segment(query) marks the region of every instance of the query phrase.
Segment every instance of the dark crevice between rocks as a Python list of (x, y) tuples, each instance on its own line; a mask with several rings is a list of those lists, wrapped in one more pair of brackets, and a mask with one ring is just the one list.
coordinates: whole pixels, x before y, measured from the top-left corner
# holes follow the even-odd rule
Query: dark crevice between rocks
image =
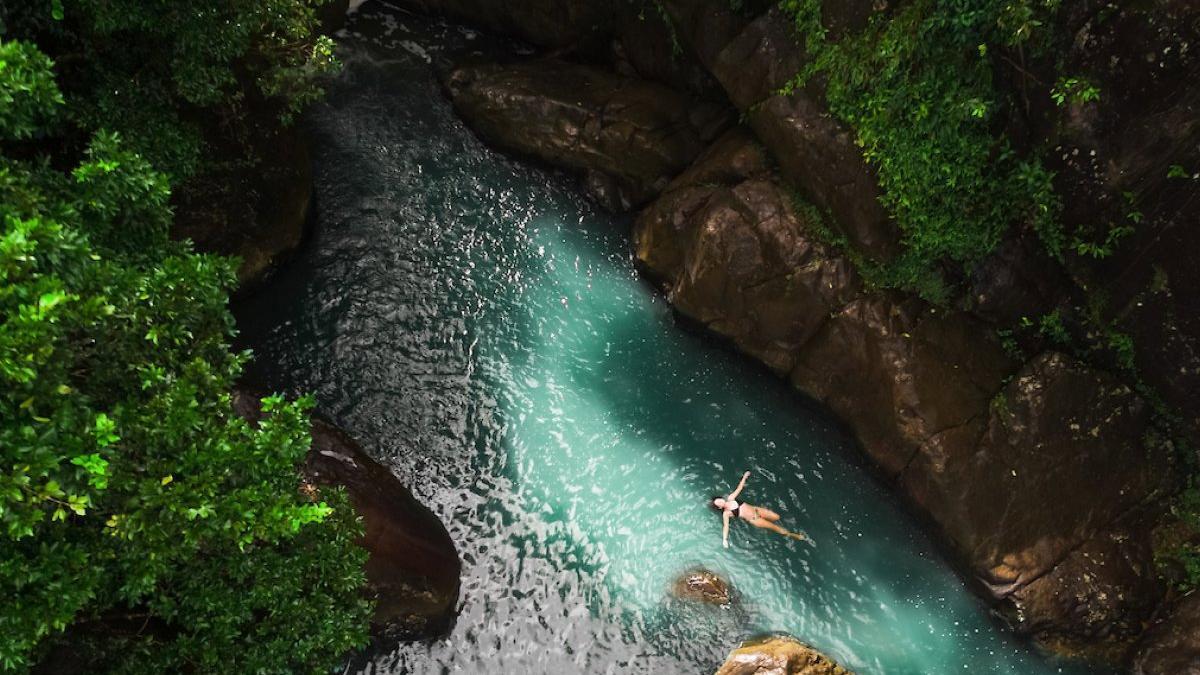
[[(913, 462), (922, 452), (927, 444), (935, 438), (945, 433), (964, 428), (981, 419), (987, 411), (981, 411), (972, 415), (962, 422), (951, 424), (927, 434), (923, 440), (916, 446), (901, 470), (897, 473), (896, 482), (900, 485), (904, 484), (906, 475)], [(970, 445), (976, 445), (986, 431), (982, 427), (976, 436), (976, 442)]]

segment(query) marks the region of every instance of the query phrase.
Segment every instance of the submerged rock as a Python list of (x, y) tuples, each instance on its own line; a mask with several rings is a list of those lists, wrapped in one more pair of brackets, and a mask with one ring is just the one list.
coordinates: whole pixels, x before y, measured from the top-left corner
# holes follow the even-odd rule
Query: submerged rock
[(505, 150), (537, 158), (551, 164), (589, 173), (587, 184), (606, 206), (621, 209), (646, 202), (684, 170), (725, 125), (729, 117), (725, 109), (715, 104), (696, 103), (675, 90), (643, 80), (617, 75), (601, 69), (552, 59), (506, 65), (494, 64), (460, 66), (447, 74), (447, 88), (457, 113), (485, 140)]
[(785, 636), (774, 636), (763, 639), (747, 641), (731, 653), (715, 675), (852, 675), (852, 672), (840, 666), (822, 654), (793, 638)]
[(733, 600), (732, 592), (728, 582), (718, 574), (703, 568), (695, 568), (682, 573), (672, 584), (671, 593), (675, 598), (715, 605), (729, 605)]
[[(414, 638), (433, 636), (444, 632), (453, 624), (459, 592), (461, 564), (451, 538), (438, 518), (414, 497), (387, 468), (370, 458), (357, 443), (339, 428), (319, 418), (313, 418), (312, 445), (304, 466), (305, 478), (316, 486), (335, 485), (344, 487), (355, 510), (362, 517), (365, 533), (359, 543), (370, 553), (365, 567), (368, 591), (377, 602), (372, 622), (377, 632), (397, 637)], [(260, 416), (259, 397), (240, 389), (233, 394), (235, 411), (253, 421)]]

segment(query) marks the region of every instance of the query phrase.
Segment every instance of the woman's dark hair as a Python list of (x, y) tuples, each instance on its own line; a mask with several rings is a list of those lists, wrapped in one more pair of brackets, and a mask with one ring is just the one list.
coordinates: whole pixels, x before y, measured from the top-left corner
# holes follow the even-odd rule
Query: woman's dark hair
[(723, 495), (713, 495), (708, 501), (708, 506), (713, 510), (719, 513), (723, 510), (714, 503), (716, 499), (723, 499), (726, 497)]

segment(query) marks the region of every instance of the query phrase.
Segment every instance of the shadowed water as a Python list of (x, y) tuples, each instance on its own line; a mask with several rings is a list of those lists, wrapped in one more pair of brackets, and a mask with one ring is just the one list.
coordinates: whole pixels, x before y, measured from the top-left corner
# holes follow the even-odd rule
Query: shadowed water
[[(855, 463), (852, 443), (829, 419), (760, 368), (675, 326), (667, 304), (639, 279), (630, 261), (627, 221), (604, 214), (582, 198), (572, 179), (492, 153), (468, 132), (440, 96), (433, 71), (449, 52), (469, 51), (486, 40), (465, 29), (435, 24), (369, 2), (353, 18), (341, 40), (345, 70), (306, 121), (316, 146), (315, 234), (300, 256), (271, 286), (237, 307), (244, 342), (258, 353), (252, 376), (281, 391), (315, 391), (321, 407), (392, 468), (446, 523), (465, 563), (460, 617), (450, 637), (351, 660), (349, 672), (574, 673), (710, 673), (742, 638), (764, 631), (788, 631), (862, 673), (1066, 673), (1011, 637), (964, 587), (892, 498)], [(799, 543), (734, 522), (731, 549), (721, 548), (719, 517), (704, 506), (711, 494), (727, 492), (745, 468), (755, 472), (743, 498), (778, 510), (785, 525), (808, 532), (812, 542)], [(699, 562), (731, 578), (741, 601), (729, 610), (689, 607), (665, 600), (671, 577)]]

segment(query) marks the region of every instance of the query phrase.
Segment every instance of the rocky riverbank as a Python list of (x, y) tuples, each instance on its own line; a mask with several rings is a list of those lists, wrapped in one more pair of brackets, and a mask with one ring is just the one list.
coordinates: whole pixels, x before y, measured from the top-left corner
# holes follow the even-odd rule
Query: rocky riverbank
[[(359, 544), (369, 553), (366, 565), (367, 593), (376, 604), (372, 624), (374, 635), (384, 638), (418, 639), (442, 635), (454, 623), (459, 595), (461, 565), (454, 544), (444, 526), (430, 510), (414, 498), (389, 469), (372, 459), (357, 442), (342, 430), (322, 418), (313, 416), (312, 445), (303, 468), (304, 489), (316, 495), (323, 486), (344, 488), (365, 529)], [(248, 390), (234, 391), (233, 404), (238, 414), (250, 420), (260, 418), (259, 397)]]
[[(1068, 318), (1085, 291), (1098, 282), (1129, 301), (1103, 310), (1134, 331), (1169, 330), (1172, 341), (1136, 339), (1138, 369), (1168, 403), (1186, 411), (1198, 334), (1182, 328), (1183, 290), (1196, 275), (1173, 267), (1164, 291), (1131, 292), (1123, 285), (1143, 270), (1173, 263), (1157, 251), (1163, 236), (1184, 237), (1168, 212), (1138, 233), (1142, 257), (1092, 264), (1073, 258), (1059, 268), (1018, 233), (974, 271), (964, 303), (941, 308), (900, 293), (875, 290), (859, 276), (853, 258), (887, 262), (899, 249), (899, 231), (880, 204), (878, 180), (854, 143), (854, 136), (826, 111), (819, 82), (786, 96), (776, 92), (807, 59), (786, 16), (771, 7), (736, 12), (720, 1), (670, 0), (662, 16), (567, 1), (541, 13), (535, 3), (426, 0), (413, 5), (537, 42), (555, 55), (515, 64), (468, 64), (447, 74), (448, 92), (464, 119), (490, 143), (589, 175), (588, 184), (619, 187), (591, 190), (610, 208), (639, 207), (633, 237), (638, 261), (675, 307), (821, 401), (847, 423), (879, 470), (944, 536), (982, 592), (996, 601), (1018, 629), (1061, 651), (1124, 659), (1146, 627), (1162, 619), (1171, 600), (1154, 564), (1151, 533), (1178, 484), (1177, 454), (1152, 422), (1151, 405), (1125, 376), (1111, 372), (1102, 359), (1087, 362), (1036, 340), (1021, 358), (1002, 348), (995, 333), (1009, 321), (1060, 307)], [(1191, 81), (1147, 74), (1136, 88), (1153, 91), (1165, 109), (1114, 101), (1109, 108), (1069, 110), (1068, 137), (1114, 155), (1121, 166), (1151, 160), (1112, 136), (1117, 118), (1141, 130), (1150, 146), (1173, 144), (1190, 153), (1197, 133), (1188, 125), (1167, 130), (1155, 121), (1189, 108)], [(1095, 19), (1068, 12), (1063, 28), (1079, 35), (1070, 57), (1083, 65), (1130, 58)], [(1167, 45), (1182, 34), (1160, 28), (1167, 19), (1195, 15), (1177, 2), (1152, 9), (1121, 11), (1117, 23)], [(1082, 212), (1099, 189), (1116, 190), (1129, 179), (1093, 161), (1089, 192), (1061, 183), (1067, 213)], [(835, 33), (861, 26), (879, 4), (853, 2), (826, 9), (828, 28)], [(1112, 67), (1107, 81), (1115, 92), (1130, 88), (1141, 67)], [(649, 35), (661, 43), (679, 42), (678, 57), (641, 48)], [(1179, 347), (1169, 369), (1160, 352), (1167, 342)], [(1151, 312), (1163, 320), (1130, 321)], [(1036, 130), (1048, 139), (1062, 128)], [(637, 103), (619, 103), (621, 91)]]

